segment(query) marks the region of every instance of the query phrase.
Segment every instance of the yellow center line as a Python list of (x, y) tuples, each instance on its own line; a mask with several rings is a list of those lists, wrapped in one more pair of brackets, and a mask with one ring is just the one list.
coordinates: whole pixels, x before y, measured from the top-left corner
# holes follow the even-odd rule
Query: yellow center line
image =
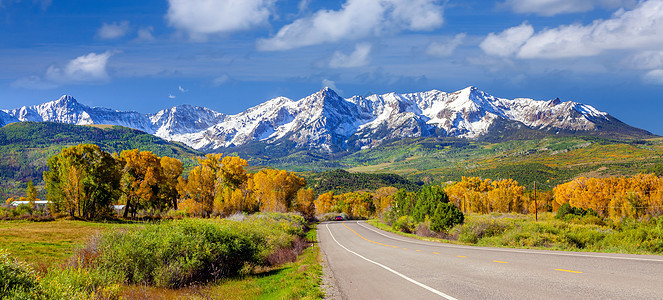
[(407, 250), (409, 248), (402, 248), (403, 250)]
[(494, 261), (492, 262), (497, 263), (507, 264), (508, 262), (494, 260)]
[(395, 246), (389, 245), (374, 241), (368, 239), (357, 233), (357, 232), (350, 228), (343, 222), (342, 224), (348, 229), (354, 233), (361, 238), (369, 242), (380, 245), (390, 247), (397, 248), (399, 247)]
[(460, 255), (456, 256), (460, 258), (466, 258), (466, 256)]
[(420, 252), (422, 250), (417, 250), (415, 251)]
[(584, 272), (570, 270), (562, 269), (554, 269), (557, 271), (572, 273), (580, 274)]
[(433, 254), (439, 255), (439, 253), (437, 252), (433, 252)]

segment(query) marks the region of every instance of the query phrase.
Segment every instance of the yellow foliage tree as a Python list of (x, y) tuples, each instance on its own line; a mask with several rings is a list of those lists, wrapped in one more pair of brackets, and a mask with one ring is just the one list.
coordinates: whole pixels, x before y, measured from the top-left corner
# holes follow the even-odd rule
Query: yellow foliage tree
[(282, 170), (264, 169), (253, 175), (253, 191), (256, 199), (260, 206), (260, 211), (285, 212), (292, 208), (292, 202), (296, 195), (298, 190), (306, 185), (306, 181), (302, 178), (293, 173)]

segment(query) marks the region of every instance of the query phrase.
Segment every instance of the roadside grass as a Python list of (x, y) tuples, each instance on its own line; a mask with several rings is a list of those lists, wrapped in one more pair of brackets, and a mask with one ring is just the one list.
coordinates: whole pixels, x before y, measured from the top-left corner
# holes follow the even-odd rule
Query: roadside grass
[(218, 299), (322, 299), (324, 295), (320, 288), (322, 269), (319, 258), (320, 254), (316, 236), (316, 225), (312, 225), (306, 236), (307, 241), (314, 244), (305, 250), (294, 262), (274, 267), (268, 267), (257, 269), (254, 273), (237, 277), (224, 279), (216, 283), (206, 286), (195, 286), (178, 289), (159, 288), (142, 285), (124, 286), (123, 296), (128, 299)]
[(17, 221), (0, 221), (0, 242), (1, 248), (7, 249), (16, 257), (32, 265), (44, 264), (50, 266), (59, 264), (72, 255), (76, 246), (84, 243), (93, 235), (109, 229), (127, 226), (131, 226), (132, 223), (114, 223), (90, 222), (60, 219), (55, 221), (45, 222)]
[(322, 299), (324, 295), (320, 288), (322, 269), (320, 262), (320, 251), (316, 241), (317, 228), (313, 224), (306, 236), (307, 241), (313, 244), (302, 253), (295, 262), (272, 268), (265, 269), (253, 275), (243, 277), (224, 280), (218, 284), (209, 288), (205, 293), (214, 299)]
[(646, 221), (629, 221), (619, 224), (614, 224), (595, 217), (591, 218), (574, 218), (566, 220), (555, 219), (551, 212), (540, 215), (538, 223), (534, 221), (534, 216), (514, 214), (467, 214), (464, 224), (455, 226), (448, 233), (449, 239), (423, 238), (415, 235), (398, 232), (379, 220), (370, 220), (369, 224), (384, 230), (423, 240), (436, 241), (458, 244), (479, 246), (574, 251), (663, 255), (663, 217)]
[[(293, 262), (277, 265), (256, 266), (238, 275), (225, 278), (218, 281), (200, 285), (195, 284), (176, 289), (144, 284), (116, 284), (117, 279), (115, 275), (110, 277), (102, 270), (75, 267), (62, 269), (65, 264), (70, 263), (74, 253), (78, 255), (78, 265), (82, 262), (80, 254), (81, 245), (91, 242), (90, 237), (103, 233), (117, 232), (113, 229), (135, 231), (131, 227), (153, 227), (159, 225), (152, 225), (132, 223), (96, 223), (66, 220), (59, 220), (51, 222), (0, 221), (0, 245), (8, 250), (12, 258), (27, 262), (37, 269), (37, 274), (48, 280), (44, 282), (38, 281), (46, 295), (63, 295), (71, 291), (70, 299), (82, 299), (95, 298), (94, 293), (109, 299), (121, 298), (132, 299), (322, 299), (324, 295), (320, 288), (322, 271), (319, 248), (317, 244), (315, 224), (304, 236), (311, 247), (306, 248)], [(284, 230), (289, 232), (294, 230), (280, 221), (275, 228), (255, 229), (267, 235), (270, 245), (277, 245), (287, 242), (285, 235), (273, 234)], [(211, 223), (216, 221), (208, 220), (193, 220), (194, 223)], [(249, 228), (242, 229), (241, 225), (236, 229), (243, 232)]]

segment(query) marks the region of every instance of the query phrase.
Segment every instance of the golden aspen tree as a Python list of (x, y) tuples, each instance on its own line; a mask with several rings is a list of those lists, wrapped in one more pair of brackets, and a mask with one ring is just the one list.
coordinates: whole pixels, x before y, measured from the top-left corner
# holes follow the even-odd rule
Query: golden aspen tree
[(315, 195), (314, 190), (310, 188), (304, 189), (306, 188), (302, 188), (298, 190), (295, 202), (295, 211), (300, 212), (306, 219), (311, 220), (315, 215), (315, 205), (314, 203), (315, 199)]
[(316, 215), (321, 215), (330, 212), (335, 203), (334, 202), (334, 193), (333, 191), (329, 191), (329, 192), (321, 194), (318, 197), (314, 202), (315, 206)]

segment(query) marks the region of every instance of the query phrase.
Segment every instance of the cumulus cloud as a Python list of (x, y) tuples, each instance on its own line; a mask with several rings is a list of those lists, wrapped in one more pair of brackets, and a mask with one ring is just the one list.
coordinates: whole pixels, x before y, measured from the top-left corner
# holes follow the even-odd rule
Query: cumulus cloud
[(112, 52), (108, 51), (100, 54), (91, 53), (76, 58), (70, 61), (64, 67), (52, 66), (49, 67), (46, 72), (45, 78), (56, 83), (80, 83), (105, 81), (109, 79), (106, 69), (108, 60), (113, 54)]
[(632, 68), (637, 69), (643, 69), (647, 70), (654, 69), (663, 68), (663, 51), (645, 51), (636, 54), (628, 58), (625, 63)]
[(185, 89), (180, 85), (179, 87), (178, 85), (178, 90), (183, 93), (185, 93), (189, 91)]
[(559, 14), (585, 12), (593, 10), (597, 8), (613, 9), (623, 7), (632, 7), (638, 1), (634, 0), (507, 0), (500, 5), (507, 7), (517, 13), (531, 13), (544, 16), (551, 16)]
[(323, 79), (322, 82), (322, 87), (328, 87), (335, 91), (336, 91), (340, 96), (343, 92), (337, 88), (334, 81), (327, 79)]
[(363, 66), (367, 65), (370, 61), (371, 44), (367, 43), (361, 43), (356, 45), (354, 51), (347, 55), (338, 51), (334, 53), (329, 63), (329, 67), (334, 68), (350, 68)]
[(432, 30), (441, 26), (443, 22), (443, 8), (434, 0), (347, 0), (340, 10), (320, 10), (312, 15), (298, 19), (292, 23), (284, 26), (271, 38), (258, 40), (257, 46), (259, 50), (267, 51), (286, 50), (306, 46), (351, 39), (356, 39), (380, 35), (391, 32), (399, 32), (404, 30), (421, 31)]
[(119, 23), (114, 22), (110, 24), (104, 23), (101, 28), (99, 28), (97, 32), (97, 36), (102, 39), (115, 39), (120, 38), (124, 36), (129, 32), (130, 28), (130, 23), (127, 21), (123, 21)]
[(143, 28), (142, 28), (138, 30), (136, 40), (139, 41), (148, 42), (153, 41), (156, 39), (153, 35), (154, 28), (151, 26)]
[(514, 54), (520, 58), (545, 58), (549, 59), (571, 57), (593, 56), (609, 50), (626, 50), (643, 51), (663, 48), (663, 0), (650, 0), (639, 3), (637, 7), (630, 11), (620, 10), (607, 20), (597, 20), (588, 25), (575, 24), (546, 29), (534, 34), (529, 34), (533, 31), (529, 25), (525, 24), (505, 30), (503, 33), (497, 34), (491, 33), (481, 44), (481, 48), (488, 54), (500, 56), (509, 56)]
[(510, 56), (517, 52), (526, 41), (534, 35), (534, 30), (532, 26), (526, 23), (521, 24), (521, 25), (507, 29), (500, 33), (499, 34), (491, 33), (480, 43), (480, 47), (486, 54), (505, 57)]
[(168, 97), (170, 99), (174, 99), (177, 97), (175, 95), (169, 94)]
[(107, 65), (109, 58), (115, 53), (108, 51), (100, 54), (92, 53), (81, 56), (69, 61), (64, 67), (53, 65), (50, 66), (43, 77), (35, 75), (19, 79), (13, 82), (11, 86), (16, 87), (34, 89), (48, 89), (57, 87), (66, 84), (75, 84), (98, 83), (108, 81), (109, 77), (107, 73)]
[(466, 37), (466, 33), (460, 33), (453, 38), (443, 42), (434, 42), (428, 45), (425, 51), (428, 55), (440, 57), (447, 57), (452, 55), (456, 48), (462, 44)]
[(216, 87), (220, 86), (230, 81), (230, 76), (226, 75), (228, 74), (224, 74), (212, 80), (212, 85)]
[(654, 84), (663, 85), (663, 69), (656, 69), (650, 71), (645, 74), (644, 78), (646, 82)]
[(186, 32), (194, 39), (200, 39), (212, 34), (225, 34), (237, 31), (246, 30), (267, 22), (272, 12), (275, 0), (244, 0), (240, 1), (232, 0), (169, 0), (169, 9), (166, 17), (169, 23), (169, 25)]

